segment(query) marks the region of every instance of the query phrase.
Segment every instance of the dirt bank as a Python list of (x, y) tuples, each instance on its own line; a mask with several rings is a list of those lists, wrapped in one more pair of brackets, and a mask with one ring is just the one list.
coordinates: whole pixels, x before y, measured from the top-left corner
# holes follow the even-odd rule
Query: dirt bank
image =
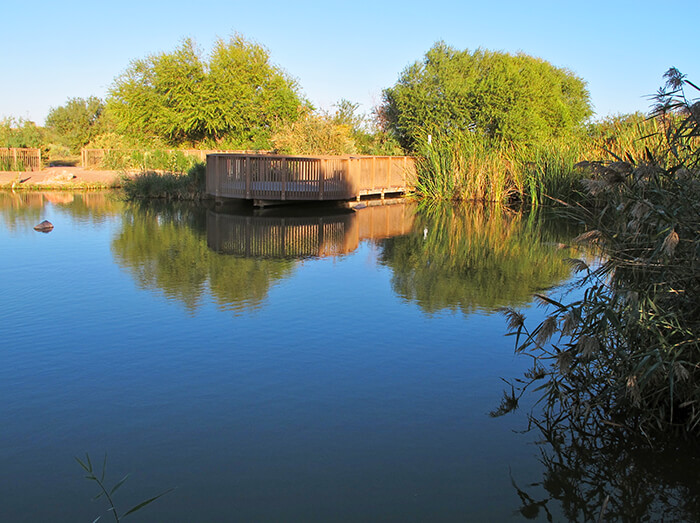
[(89, 170), (78, 167), (49, 167), (39, 171), (16, 172), (6, 171), (0, 171), (0, 188), (7, 189), (11, 188), (18, 189), (64, 189), (107, 188), (115, 186), (123, 176), (123, 172), (117, 171), (109, 171)]

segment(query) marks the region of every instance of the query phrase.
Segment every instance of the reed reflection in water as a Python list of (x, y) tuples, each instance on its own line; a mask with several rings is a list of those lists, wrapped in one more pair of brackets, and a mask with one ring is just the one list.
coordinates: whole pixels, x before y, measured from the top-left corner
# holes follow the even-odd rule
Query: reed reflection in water
[(425, 312), (432, 313), (445, 309), (469, 313), (477, 309), (492, 310), (505, 306), (520, 306), (531, 302), (533, 293), (558, 285), (570, 277), (570, 269), (566, 260), (571, 254), (568, 244), (576, 234), (574, 225), (558, 220), (547, 220), (545, 216), (517, 212), (501, 206), (465, 206), (439, 205), (424, 208), (417, 214), (413, 235), (385, 240), (381, 245), (380, 262), (393, 270), (392, 285), (395, 292), (404, 299), (416, 302)]
[(617, 521), (624, 522), (653, 521), (697, 521), (700, 510), (700, 487), (697, 476), (700, 461), (694, 441), (680, 440), (671, 435), (664, 441), (651, 442), (642, 438), (630, 438), (629, 433), (610, 425), (608, 429), (592, 431), (578, 430), (545, 416), (532, 415), (530, 419), (532, 428), (539, 436), (540, 461), (543, 469), (541, 481), (523, 483), (522, 478), (512, 477), (513, 486), (521, 502), (520, 512), (525, 518), (555, 520), (554, 513), (563, 512), (567, 521)]

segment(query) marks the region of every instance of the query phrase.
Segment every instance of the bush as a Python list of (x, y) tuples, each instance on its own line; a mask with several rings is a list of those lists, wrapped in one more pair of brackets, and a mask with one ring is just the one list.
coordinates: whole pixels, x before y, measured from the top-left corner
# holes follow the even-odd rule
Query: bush
[(523, 54), (516, 55), (479, 49), (473, 52), (456, 50), (439, 41), (426, 54), (424, 60), (407, 67), (401, 74), (396, 85), (384, 91), (384, 102), (380, 110), (387, 127), (395, 133), (402, 146), (411, 151), (424, 133), (435, 133), (438, 129), (448, 134), (471, 132), (490, 140), (522, 143), (543, 143), (552, 139), (579, 133), (584, 122), (591, 114), (589, 96), (584, 81), (566, 69), (558, 68), (543, 60)]

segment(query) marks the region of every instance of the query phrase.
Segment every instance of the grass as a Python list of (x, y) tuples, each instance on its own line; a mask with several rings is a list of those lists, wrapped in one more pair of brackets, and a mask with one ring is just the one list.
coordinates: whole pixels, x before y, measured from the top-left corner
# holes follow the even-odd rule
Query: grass
[(205, 198), (206, 165), (202, 163), (197, 163), (184, 174), (168, 172), (162, 173), (151, 171), (145, 171), (130, 177), (123, 177), (121, 181), (121, 189), (126, 198), (130, 200), (148, 198), (152, 198), (172, 200), (200, 200)]
[(0, 190), (13, 191), (65, 191), (80, 191), (103, 190), (114, 189), (115, 185), (98, 182), (82, 182), (60, 183), (51, 184), (49, 183), (19, 183), (19, 178), (6, 183), (0, 183)]
[[(116, 523), (118, 523), (128, 516), (144, 508), (168, 493), (172, 492), (175, 488), (171, 488), (155, 496), (141, 502), (126, 511), (120, 516), (114, 501), (114, 496), (119, 488), (128, 480), (129, 474), (125, 476), (109, 489), (105, 481), (107, 458), (105, 454), (102, 466), (102, 470), (98, 476), (89, 455), (86, 452), (85, 459), (75, 458), (78, 463), (85, 473), (86, 479), (95, 483), (100, 491), (93, 498), (93, 502), (103, 497), (107, 502), (108, 510), (112, 515)], [(94, 523), (102, 517), (98, 516), (93, 522)]]

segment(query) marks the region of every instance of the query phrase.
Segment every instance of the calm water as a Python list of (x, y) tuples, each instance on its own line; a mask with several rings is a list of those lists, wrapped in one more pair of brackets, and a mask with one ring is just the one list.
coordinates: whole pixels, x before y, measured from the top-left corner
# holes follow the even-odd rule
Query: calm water
[[(534, 323), (543, 313), (529, 305), (532, 292), (560, 285), (570, 277), (564, 258), (573, 253), (557, 246), (576, 234), (560, 223), (493, 209), (438, 209), (425, 213), (404, 205), (362, 209), (353, 213), (310, 210), (283, 213), (221, 212), (183, 205), (128, 205), (103, 194), (0, 194), (0, 331), (3, 340), (0, 346), (0, 521), (93, 521), (96, 516), (111, 517), (73, 458), (89, 452), (99, 469), (107, 452), (107, 483), (113, 484), (130, 471), (132, 475), (114, 497), (121, 511), (172, 486), (178, 489), (128, 519), (134, 521), (516, 521), (525, 517), (564, 519), (557, 487), (546, 482), (549, 472), (533, 433), (520, 433), (526, 426), (525, 412), (494, 419), (487, 414), (499, 404), (504, 378), (519, 376), (529, 363), (516, 357), (498, 306), (524, 307)], [(56, 226), (48, 235), (31, 228), (45, 218)]]

